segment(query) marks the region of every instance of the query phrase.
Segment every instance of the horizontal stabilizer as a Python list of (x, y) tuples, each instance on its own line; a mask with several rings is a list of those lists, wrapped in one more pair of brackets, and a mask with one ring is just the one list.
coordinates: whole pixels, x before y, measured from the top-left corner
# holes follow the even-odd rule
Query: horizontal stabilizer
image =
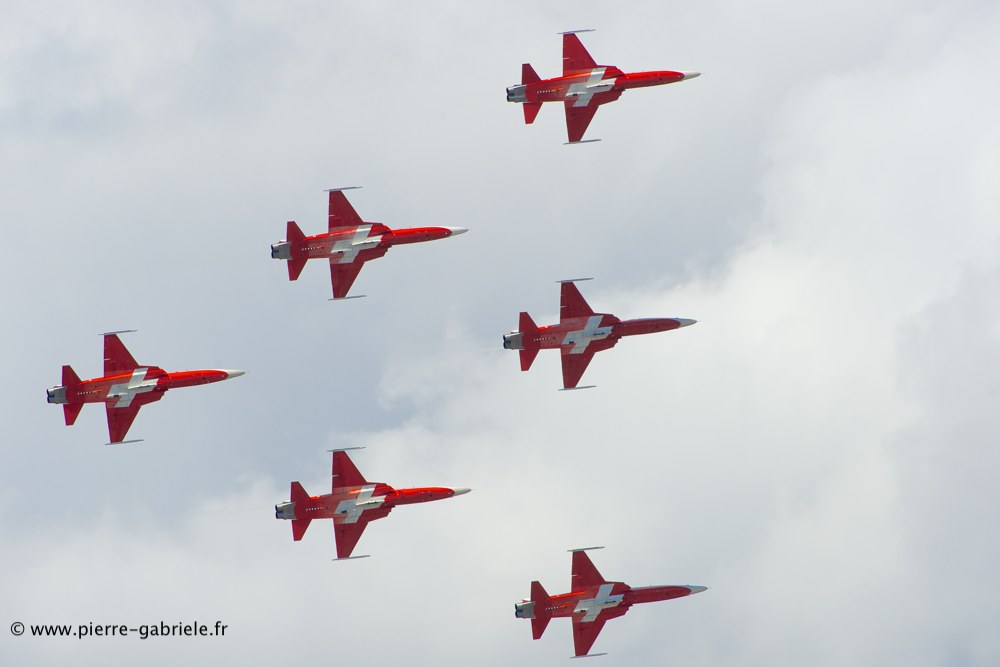
[(296, 503), (308, 501), (310, 497), (299, 482), (296, 481), (291, 483), (290, 490), (290, 502)]
[(588, 389), (597, 387), (594, 385), (585, 385), (587, 386), (568, 387), (562, 388), (557, 391), (572, 391)]
[(111, 331), (102, 333), (99, 335), (106, 336), (135, 332), (138, 330), (119, 330), (117, 331)]
[(344, 186), (346, 187), (333, 188), (324, 190), (327, 192), (337, 192), (354, 189), (361, 189), (362, 186)]
[(286, 241), (293, 244), (300, 243), (305, 241), (305, 236), (295, 221), (287, 221), (286, 237)]
[(542, 106), (542, 104), (538, 102), (524, 102), (522, 106), (525, 120), (525, 124), (532, 124), (537, 116)]
[(69, 387), (77, 385), (81, 383), (79, 376), (75, 372), (69, 365), (64, 365), (62, 368), (62, 383), (64, 387)]
[(293, 541), (300, 541), (310, 524), (312, 519), (292, 519)]
[[(587, 140), (581, 140), (564, 142), (564, 145), (572, 145), (589, 143), (598, 142), (602, 139), (589, 139)], [(582, 657), (593, 657), (591, 656), (579, 656)], [(605, 655), (603, 654), (593, 654), (596, 655)]]
[(357, 559), (369, 558), (371, 554), (366, 554), (362, 555), (356, 555), (336, 558), (331, 560), (335, 562), (338, 561), (352, 560)]
[(590, 653), (582, 655), (575, 656), (571, 656), (571, 659), (582, 658), (587, 658), (598, 657), (608, 655), (605, 651), (601, 653), (596, 653), (590, 654)]
[(524, 63), (522, 66), (522, 85), (526, 85), (536, 83), (541, 80), (539, 76), (530, 64)]
[(352, 296), (334, 297), (327, 300), (334, 301), (340, 301), (354, 299), (358, 299), (367, 297), (367, 295), (350, 295)]
[(520, 355), (520, 363), (521, 371), (528, 371), (539, 352), (539, 348), (533, 349), (522, 349), (519, 351)]
[(142, 439), (134, 439), (130, 440), (125, 440), (105, 443), (106, 446), (117, 445), (136, 443), (145, 441)]
[(78, 403), (67, 403), (63, 405), (64, 411), (65, 423), (68, 427), (74, 424), (84, 404), (82, 401)]
[(532, 332), (538, 330), (537, 326), (531, 317), (527, 312), (522, 311), (519, 315), (519, 332), (524, 333)]
[(532, 581), (530, 588), (530, 601), (535, 603), (533, 608), (535, 616), (531, 620), (532, 631), (533, 639), (537, 640), (541, 638), (551, 618), (551, 614), (547, 611), (547, 603), (549, 599), (549, 595), (539, 581)]
[(579, 29), (577, 30), (573, 30), (556, 33), (558, 34), (565, 35), (581, 33), (586, 32), (592, 32), (596, 29)]
[(534, 640), (540, 639), (552, 617), (547, 615), (545, 616), (537, 616), (531, 619), (532, 636)]
[(301, 258), (299, 259), (291, 259), (287, 260), (287, 264), (289, 279), (291, 281), (296, 281), (307, 263), (307, 258)]

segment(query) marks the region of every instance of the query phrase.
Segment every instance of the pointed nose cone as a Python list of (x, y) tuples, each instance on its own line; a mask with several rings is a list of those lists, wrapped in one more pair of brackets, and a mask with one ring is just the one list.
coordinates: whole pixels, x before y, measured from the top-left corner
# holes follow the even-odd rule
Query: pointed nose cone
[(244, 375), (246, 371), (238, 370), (221, 370), (227, 375), (226, 379), (230, 379)]
[(469, 493), (472, 489), (470, 488), (461, 487), (457, 488), (452, 488), (453, 493), (455, 496), (464, 494)]
[(705, 591), (709, 587), (703, 586), (691, 586), (687, 586), (692, 594), (700, 593)]
[(468, 228), (454, 227), (446, 227), (450, 232), (451, 237), (457, 235), (462, 234), (468, 231)]
[(684, 327), (692, 325), (698, 322), (696, 320), (692, 319), (678, 318), (674, 318), (680, 323), (680, 327)]
[(682, 80), (686, 80), (696, 78), (702, 75), (700, 72), (682, 72), (683, 76)]

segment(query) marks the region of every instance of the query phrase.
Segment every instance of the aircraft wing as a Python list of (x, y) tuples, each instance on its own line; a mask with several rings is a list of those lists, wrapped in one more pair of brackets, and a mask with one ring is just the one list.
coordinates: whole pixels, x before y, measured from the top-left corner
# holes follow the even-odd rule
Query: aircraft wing
[(126, 407), (115, 407), (115, 401), (105, 401), (110, 440), (112, 444), (124, 441), (128, 431), (142, 406), (159, 400), (163, 396), (163, 392), (156, 391), (136, 395)]
[(328, 227), (329, 232), (333, 232), (346, 227), (352, 227), (364, 224), (362, 220), (351, 205), (342, 191), (332, 189), (329, 193), (329, 204)]
[(598, 66), (575, 33), (568, 33), (563, 35), (563, 76), (567, 76), (584, 71), (589, 71), (598, 67)]
[(573, 282), (561, 282), (560, 309), (560, 322), (573, 318), (589, 317), (595, 314), (582, 296), (578, 289)]
[(586, 587), (604, 585), (606, 581), (596, 568), (587, 554), (584, 550), (572, 551), (571, 588), (572, 591), (578, 591)]
[(331, 281), (334, 299), (345, 298), (363, 266), (365, 262), (381, 257), (386, 254), (388, 247), (361, 250), (349, 261), (345, 261), (349, 256), (343, 255), (330, 258)]
[(601, 631), (606, 621), (624, 615), (628, 608), (615, 607), (603, 610), (593, 621), (586, 621), (583, 614), (574, 614), (572, 618), (575, 653), (576, 656), (587, 655)]
[(335, 538), (338, 558), (348, 558), (353, 551), (368, 523), (366, 519), (362, 518), (354, 523), (334, 523)]
[(595, 354), (600, 351), (609, 349), (617, 343), (618, 338), (609, 338), (590, 342), (581, 353), (575, 353), (573, 347), (560, 347), (561, 354), (564, 388), (568, 389), (575, 388)]
[(104, 337), (104, 375), (107, 376), (125, 373), (129, 373), (140, 366), (135, 360), (116, 334), (106, 334)]
[(365, 486), (368, 483), (345, 451), (333, 451), (332, 474), (332, 488), (335, 492), (336, 488)]
[(590, 362), (595, 354), (596, 350), (592, 349), (592, 345), (589, 345), (582, 353), (576, 354), (572, 352), (572, 348), (561, 348), (562, 358), (562, 365), (563, 383), (565, 389), (571, 389), (576, 387)]
[(621, 91), (612, 91), (610, 92), (596, 93), (592, 95), (582, 95), (565, 101), (568, 142), (572, 143), (581, 141), (599, 106), (617, 100), (621, 95)]
[(338, 299), (346, 297), (348, 293), (364, 264), (364, 260), (358, 259), (349, 263), (338, 263), (333, 259), (330, 260), (331, 281), (334, 298)]
[(373, 510), (366, 510), (356, 521), (349, 523), (342, 523), (334, 522), (335, 538), (338, 558), (346, 558), (350, 557), (369, 522), (378, 519), (386, 517), (392, 508), (381, 507)]

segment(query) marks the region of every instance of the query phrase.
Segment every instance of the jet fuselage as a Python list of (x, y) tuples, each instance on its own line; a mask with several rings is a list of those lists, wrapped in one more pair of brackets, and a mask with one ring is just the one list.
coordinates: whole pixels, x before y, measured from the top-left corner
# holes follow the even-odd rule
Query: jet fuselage
[(590, 586), (578, 591), (552, 596), (542, 600), (526, 601), (515, 605), (515, 616), (521, 618), (530, 618), (548, 616), (555, 618), (571, 617), (577, 614), (597, 614), (600, 610), (618, 607), (624, 610), (635, 604), (663, 601), (683, 597), (706, 590), (701, 586), (668, 585), (633, 588), (622, 582), (606, 582), (598, 586)]
[(158, 367), (151, 366), (138, 368), (131, 372), (100, 377), (82, 381), (78, 384), (57, 386), (47, 390), (47, 399), (49, 403), (62, 404), (112, 402), (123, 407), (129, 403), (136, 395), (150, 392), (163, 393), (171, 389), (194, 386), (216, 382), (243, 375), (244, 371), (222, 370), (196, 370), (172, 372), (169, 373)]
[(553, 325), (542, 326), (532, 331), (516, 331), (504, 336), (504, 348), (509, 349), (522, 349), (529, 350), (584, 347), (591, 342), (606, 339), (618, 339), (626, 336), (639, 335), (671, 330), (686, 326), (694, 321), (681, 318), (642, 318), (623, 321), (612, 315), (606, 314), (595, 314), (588, 317), (570, 318)]
[(507, 98), (508, 102), (529, 103), (560, 102), (580, 98), (587, 98), (598, 93), (616, 93), (620, 94), (626, 90), (674, 83), (698, 76), (698, 74), (673, 71), (657, 71), (625, 73), (615, 67), (598, 67), (590, 70), (556, 78), (546, 79), (531, 83), (512, 86), (507, 88)]
[(361, 486), (340, 488), (330, 494), (311, 496), (306, 500), (285, 502), (275, 506), (277, 519), (333, 519), (335, 523), (355, 522), (362, 512), (369, 510), (381, 510), (385, 514), (395, 506), (440, 500), (467, 493), (469, 489), (441, 487), (426, 487), (403, 489), (396, 489), (384, 483), (372, 483)]
[(418, 227), (392, 230), (377, 223), (367, 223), (354, 228), (308, 236), (301, 242), (283, 240), (271, 245), (273, 259), (312, 259), (345, 257), (352, 261), (360, 250), (377, 251), (379, 257), (392, 246), (438, 240), (462, 233), (467, 230), (460, 228), (438, 227)]

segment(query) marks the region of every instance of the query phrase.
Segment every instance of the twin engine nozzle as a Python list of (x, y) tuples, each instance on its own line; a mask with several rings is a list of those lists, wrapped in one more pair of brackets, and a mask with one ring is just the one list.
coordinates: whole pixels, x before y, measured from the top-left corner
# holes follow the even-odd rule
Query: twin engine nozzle
[(524, 349), (522, 338), (523, 334), (521, 332), (513, 331), (503, 336), (503, 349), (518, 350)]
[(294, 512), (295, 502), (284, 502), (275, 505), (275, 514), (277, 519), (295, 519), (295, 514)]
[(534, 609), (535, 601), (523, 601), (519, 603), (515, 603), (515, 617), (531, 619), (535, 617)]
[(521, 103), (526, 102), (526, 85), (514, 85), (516, 86), (511, 86), (506, 89), (507, 93), (507, 101), (512, 102), (517, 102)]
[(66, 386), (57, 386), (47, 390), (47, 402), (51, 404), (64, 404), (68, 402), (66, 396)]
[(275, 259), (291, 259), (291, 244), (287, 241), (281, 241), (271, 245), (271, 256)]

